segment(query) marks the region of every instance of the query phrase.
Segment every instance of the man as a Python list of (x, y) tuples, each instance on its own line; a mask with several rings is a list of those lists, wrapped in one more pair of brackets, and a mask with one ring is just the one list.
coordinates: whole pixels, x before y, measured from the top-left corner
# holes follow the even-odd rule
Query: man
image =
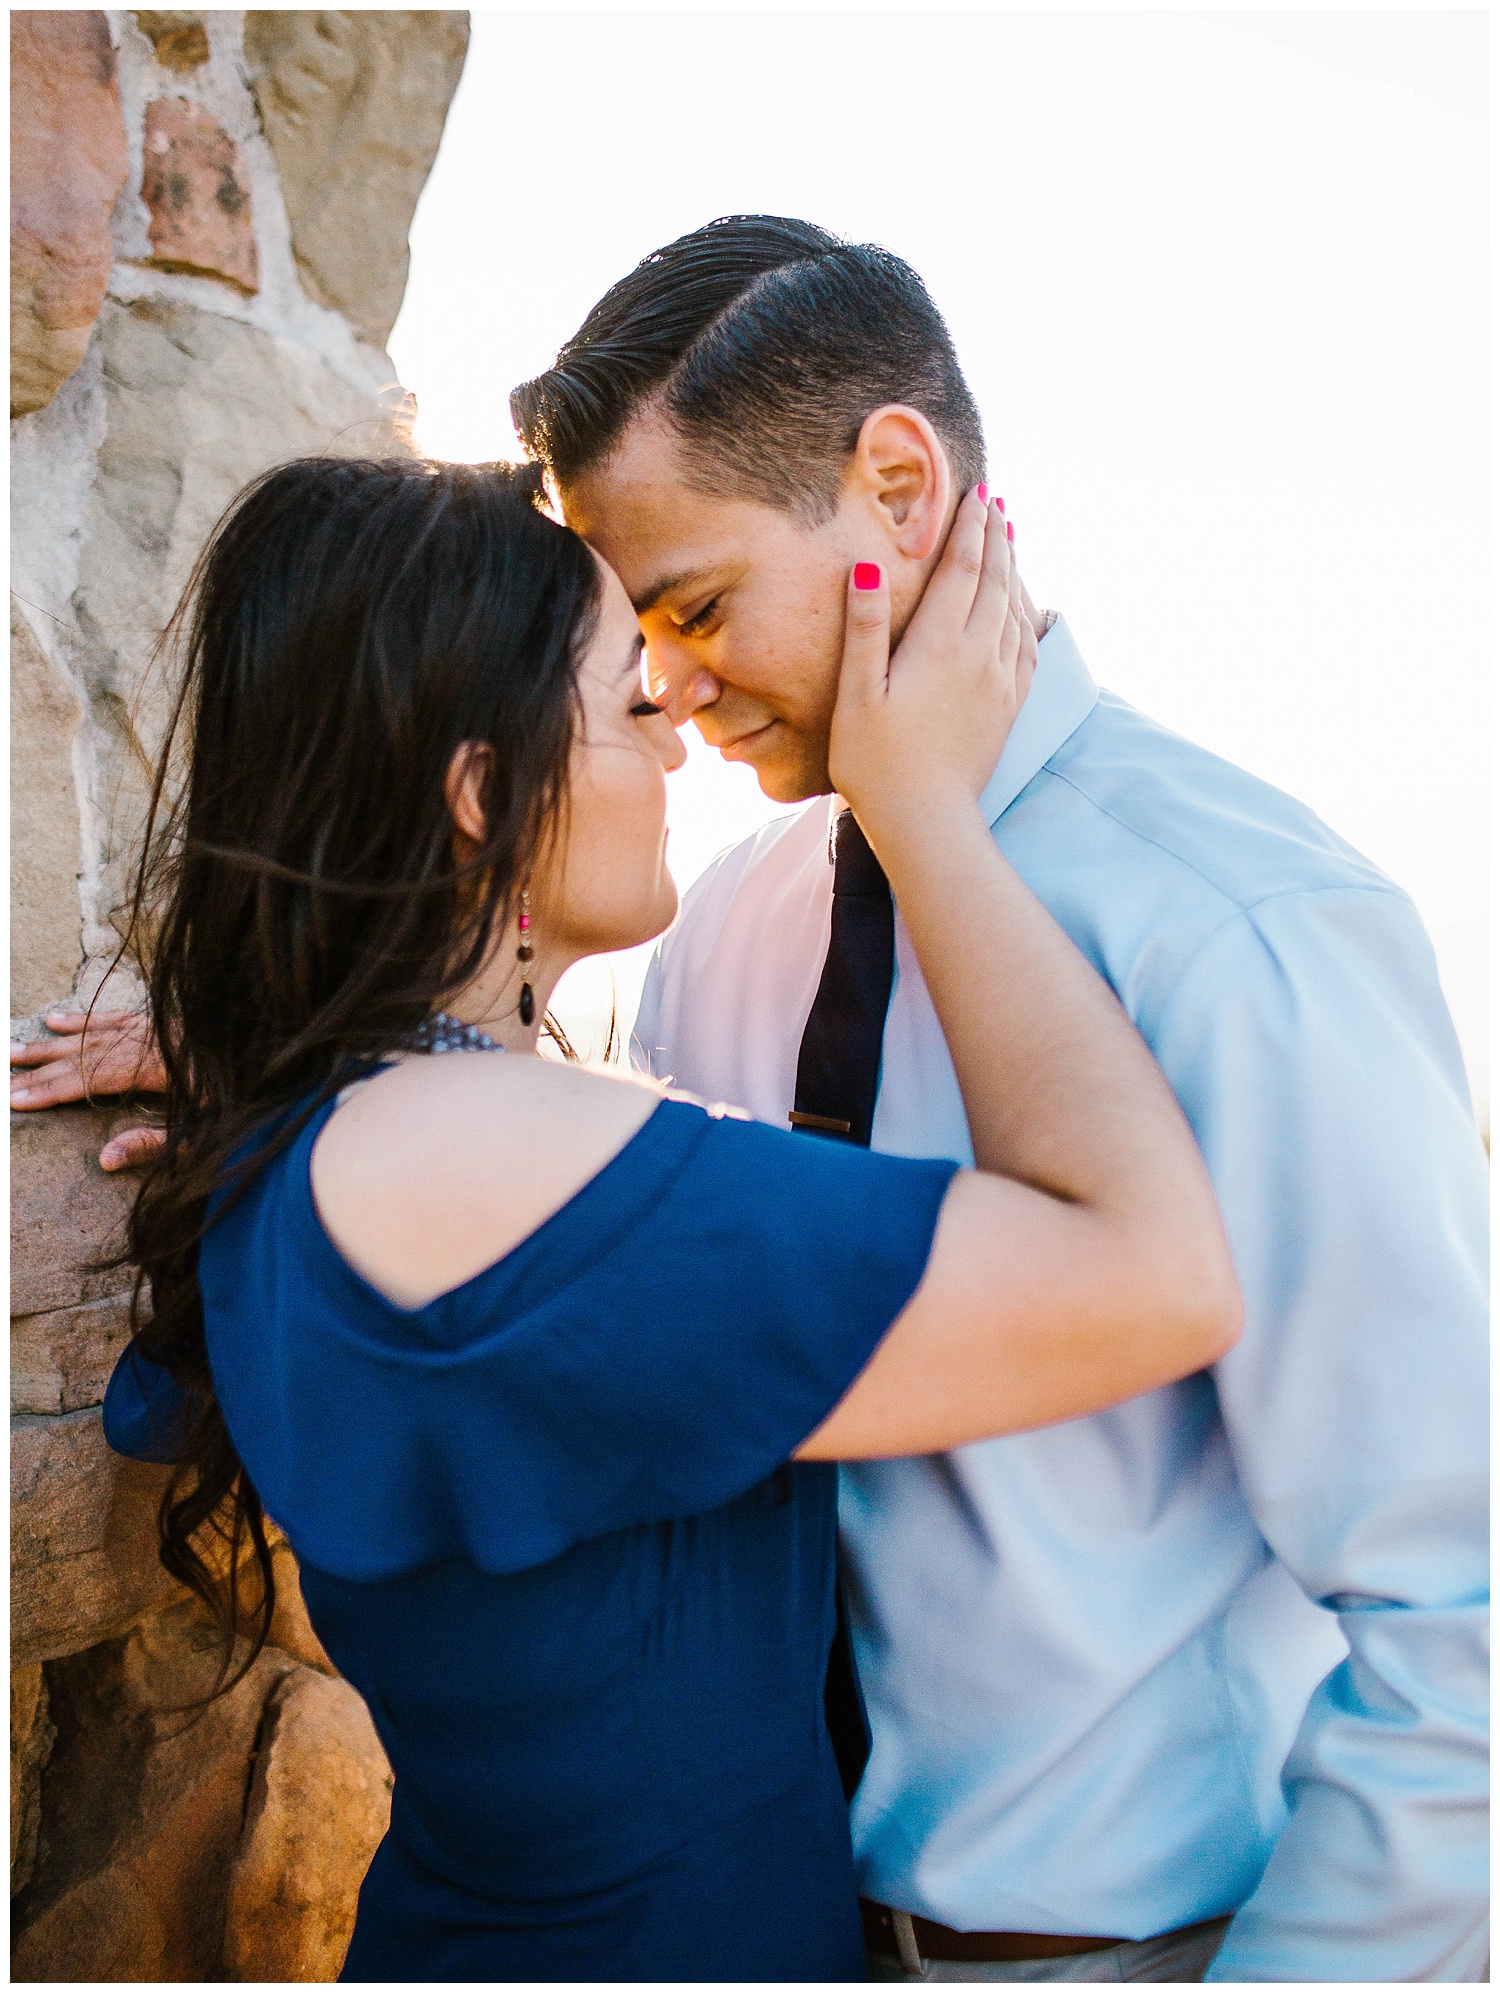
[[(1178, 1092), (1213, 1171), (1245, 1288), (1249, 1324), (1237, 1350), (1209, 1374), (1089, 1420), (931, 1460), (847, 1469), (841, 1508), (853, 1634), (874, 1743), (852, 1814), (877, 1977), (1473, 1981), (1485, 1970), (1484, 1159), (1429, 944), (1406, 897), (1304, 809), (1097, 691), (1064, 624), (1032, 615), (1040, 645), (1031, 691), (984, 798), (1000, 847), (1117, 991)], [(651, 256), (598, 304), (550, 371), (512, 397), (522, 439), (551, 472), (566, 516), (620, 572), (643, 622), (656, 695), (782, 801), (815, 800), (724, 855), (691, 892), (651, 971), (636, 1029), (638, 1056), (686, 1088), (819, 1133), (858, 1132), (861, 1093), (875, 1087), (874, 1147), (971, 1159), (954, 1073), (898, 918), (894, 962), (873, 960), (857, 906), (870, 878), (837, 877), (826, 756), (849, 562), (886, 567), (898, 629), (920, 596), (962, 491), (984, 475), (983, 433), (943, 324), (916, 276), (898, 259), (798, 222), (749, 217), (713, 224)], [(884, 1031), (831, 1074), (827, 1046), (873, 1005)]]

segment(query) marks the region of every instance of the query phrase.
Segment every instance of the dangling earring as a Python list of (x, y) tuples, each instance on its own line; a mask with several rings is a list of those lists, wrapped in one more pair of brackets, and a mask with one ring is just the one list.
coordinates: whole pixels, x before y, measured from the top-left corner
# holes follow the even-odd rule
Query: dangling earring
[(531, 918), (529, 908), (529, 890), (523, 888), (521, 895), (521, 907), (518, 921), (520, 940), (517, 952), (517, 958), (522, 970), (522, 980), (519, 1001), (519, 1015), (522, 1025), (529, 1026), (534, 1020), (534, 994), (528, 976), (528, 966), (533, 959), (533, 950), (530, 939)]

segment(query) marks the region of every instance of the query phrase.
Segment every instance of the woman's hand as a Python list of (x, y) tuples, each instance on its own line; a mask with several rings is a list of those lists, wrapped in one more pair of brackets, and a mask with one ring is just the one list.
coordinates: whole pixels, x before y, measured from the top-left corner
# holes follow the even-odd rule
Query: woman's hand
[(972, 805), (993, 773), (1035, 666), (1036, 638), (1024, 609), (1003, 513), (981, 496), (982, 486), (963, 498), (943, 554), (893, 656), (890, 652), (890, 601), (887, 577), (870, 563), (859, 563), (848, 583), (844, 656), (830, 739), (829, 770), (838, 793), (849, 801), (878, 854), (886, 826), (895, 831), (952, 803)]
[[(83, 1012), (56, 1010), (47, 1015), (48, 1038), (11, 1045), (11, 1109), (30, 1112), (72, 1102), (131, 1092), (161, 1092), (166, 1084), (148, 1015), (137, 1012), (96, 1013), (91, 1019)], [(150, 1161), (165, 1140), (161, 1130), (144, 1126), (125, 1129), (110, 1138), (100, 1155), (101, 1166), (108, 1172)]]

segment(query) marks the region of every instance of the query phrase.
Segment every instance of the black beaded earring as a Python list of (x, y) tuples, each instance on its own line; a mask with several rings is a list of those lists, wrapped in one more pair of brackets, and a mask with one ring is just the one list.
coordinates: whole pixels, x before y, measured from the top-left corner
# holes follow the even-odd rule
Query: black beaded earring
[(521, 895), (521, 908), (518, 922), (520, 939), (516, 957), (522, 969), (522, 980), (519, 1001), (519, 1015), (522, 1025), (530, 1026), (534, 1018), (534, 994), (529, 980), (528, 967), (532, 961), (534, 952), (530, 940), (531, 918), (529, 908), (529, 891), (523, 888)]

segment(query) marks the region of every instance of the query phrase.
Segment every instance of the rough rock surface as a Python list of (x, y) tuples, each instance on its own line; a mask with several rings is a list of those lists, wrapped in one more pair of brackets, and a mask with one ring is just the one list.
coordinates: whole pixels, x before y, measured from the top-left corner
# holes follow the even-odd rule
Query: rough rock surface
[(259, 269), (246, 171), (238, 149), (205, 109), (180, 97), (154, 101), (146, 110), (142, 196), (151, 215), (150, 234), (154, 262), (162, 268), (222, 278), (251, 295), (259, 289)]
[(82, 961), (81, 920), (77, 883), (80, 860), (80, 831), (71, 746), (82, 715), (78, 699), (67, 679), (44, 655), (14, 600), (11, 607), (11, 1006), (18, 1015), (31, 1012), (70, 989)]
[(324, 1674), (333, 1675), (335, 1671), (311, 1625), (303, 1598), (295, 1555), (274, 1524), (268, 1520), (267, 1534), (272, 1553), (276, 1592), (268, 1643), (292, 1655), (307, 1666)]
[(241, 1836), (249, 1775), (266, 1701), (293, 1663), (278, 1653), (265, 1652), (233, 1691), (203, 1704), (216, 1672), (214, 1636), (195, 1604), (152, 1616), (131, 1633), (47, 1669), (57, 1740), (42, 1780), (42, 1832), (34, 1874), (15, 1906), (14, 1978), (41, 1981), (176, 1980), (219, 1980), (231, 1869)]
[[(171, 690), (172, 656), (153, 654), (205, 537), (237, 490), (272, 464), (309, 453), (407, 454), (406, 407), (378, 343), (399, 305), (408, 224), (462, 58), (466, 17), (446, 13), (261, 15), (29, 13), (14, 17), (17, 410), (12, 426), (16, 905), (15, 1032), (34, 1038), (47, 1003), (103, 988), (107, 1006), (140, 1000), (133, 967), (108, 970)], [(338, 1680), (309, 1625), (290, 1548), (273, 1533), (279, 1595), (267, 1649), (231, 1696), (195, 1711), (212, 1674), (203, 1612), (159, 1567), (155, 1510), (166, 1470), (118, 1461), (104, 1448), (98, 1403), (128, 1329), (124, 1275), (90, 1270), (125, 1215), (135, 1182), (99, 1171), (98, 1147), (133, 1114), (117, 1102), (13, 1118), (12, 1388), (14, 1976), (24, 1981), (212, 1981), (242, 1973), (334, 1972), (366, 1858), (384, 1817), (386, 1773), (354, 1693)]]
[(341, 312), (382, 347), (400, 308), (408, 271), (407, 235), (420, 192), (432, 165), (467, 47), (467, 14), (455, 10), (378, 10), (365, 11), (254, 11), (246, 14), (245, 45), (261, 119), (277, 161), (298, 264), (310, 294)]
[(11, 415), (42, 408), (82, 361), (111, 270), (110, 213), (127, 171), (126, 140), (106, 14), (88, 10), (17, 10), (11, 14), (12, 106), (11, 149)]
[(100, 1405), (111, 1370), (130, 1339), (128, 1296), (116, 1295), (93, 1302), (13, 1319), (11, 1330), (11, 1409), (14, 1414), (52, 1417)]
[(208, 39), (200, 14), (191, 11), (137, 10), (134, 15), (137, 27), (152, 42), (158, 62), (174, 73), (185, 74), (207, 62), (210, 55)]
[(349, 1684), (300, 1668), (282, 1678), (267, 1704), (242, 1838), (230, 1883), (223, 1962), (226, 1976), (246, 1983), (336, 1980), (353, 1930), (359, 1884), (389, 1821), (391, 1774), (367, 1709)]
[(99, 459), (100, 477), (88, 511), (76, 599), (87, 628), (101, 633), (82, 669), (101, 720), (100, 787), (109, 805), (106, 896), (112, 910), (124, 908), (136, 847), (131, 828), (143, 819), (148, 769), (158, 757), (171, 697), (170, 658), (153, 662), (153, 651), (205, 540), (228, 503), (247, 481), (275, 464), (305, 454), (370, 455), (409, 454), (411, 447), (395, 417), (348, 384), (310, 350), (238, 321), (170, 301), (145, 301), (125, 306), (109, 301), (99, 325), (106, 426)]
[(49, 1719), (47, 1689), (42, 1667), (38, 1664), (12, 1667), (11, 1684), (10, 1812), (10, 1865), (12, 1898), (24, 1888), (34, 1869), (40, 1821), (40, 1776), (57, 1734)]
[(18, 1317), (71, 1307), (121, 1292), (130, 1284), (126, 1273), (99, 1274), (88, 1269), (107, 1241), (118, 1234), (136, 1190), (130, 1176), (109, 1175), (98, 1167), (97, 1154), (115, 1117), (112, 1109), (79, 1105), (36, 1115), (11, 1115), (11, 1306)]
[(167, 1470), (120, 1459), (106, 1445), (97, 1407), (57, 1417), (14, 1416), (11, 1427), (12, 1662), (18, 1665), (73, 1654), (125, 1630), (144, 1614), (180, 1595), (180, 1589), (161, 1567), (157, 1554), (156, 1509)]

